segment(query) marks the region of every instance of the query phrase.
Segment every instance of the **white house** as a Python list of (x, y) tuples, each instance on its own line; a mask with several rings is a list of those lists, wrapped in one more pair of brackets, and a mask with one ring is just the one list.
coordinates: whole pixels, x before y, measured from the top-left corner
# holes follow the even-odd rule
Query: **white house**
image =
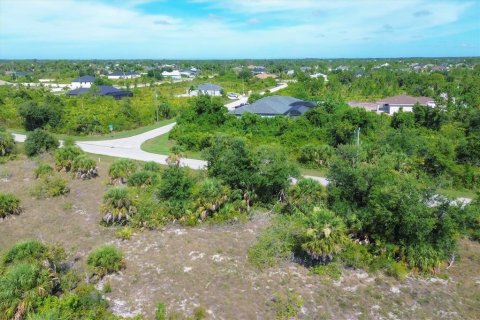
[(172, 72), (164, 71), (162, 72), (162, 76), (166, 78), (177, 79), (181, 79), (181, 74), (179, 70), (173, 70)]
[(94, 83), (95, 79), (95, 77), (91, 76), (82, 76), (72, 81), (70, 87), (71, 89), (84, 88), (90, 88), (93, 83)]
[(411, 96), (401, 95), (402, 96), (397, 96), (386, 98), (377, 102), (377, 113), (386, 113), (392, 115), (397, 112), (401, 109), (405, 112), (412, 112), (414, 105), (418, 104), (430, 107), (436, 107), (435, 99), (428, 97), (415, 97)]
[(197, 87), (198, 93), (199, 94), (201, 94), (213, 96), (221, 96), (224, 89), (222, 87), (214, 84), (208, 83), (205, 84), (200, 85)]
[(110, 79), (114, 80), (123, 79), (130, 79), (139, 78), (140, 76), (140, 74), (133, 72), (113, 72), (107, 76), (109, 80)]
[(312, 78), (315, 78), (316, 79), (320, 77), (323, 77), (325, 82), (328, 82), (328, 78), (327, 75), (326, 75), (322, 73), (315, 73), (309, 76)]

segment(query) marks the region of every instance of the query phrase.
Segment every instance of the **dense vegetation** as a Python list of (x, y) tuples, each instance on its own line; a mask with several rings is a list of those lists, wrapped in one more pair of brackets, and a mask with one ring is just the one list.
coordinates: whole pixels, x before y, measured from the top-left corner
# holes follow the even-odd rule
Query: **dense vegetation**
[(120, 319), (111, 314), (108, 310), (108, 304), (94, 286), (81, 281), (78, 273), (70, 268), (63, 248), (56, 246), (47, 246), (37, 241), (28, 241), (16, 243), (1, 256), (0, 277), (0, 311), (2, 319)]

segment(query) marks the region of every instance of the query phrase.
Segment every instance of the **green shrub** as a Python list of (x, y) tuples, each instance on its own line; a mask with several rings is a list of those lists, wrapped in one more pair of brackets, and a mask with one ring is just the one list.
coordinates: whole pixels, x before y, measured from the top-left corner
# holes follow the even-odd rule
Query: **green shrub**
[(298, 157), (299, 162), (308, 166), (315, 167), (324, 167), (327, 165), (327, 161), (332, 157), (334, 153), (334, 149), (328, 145), (320, 145), (318, 146), (309, 144), (304, 146), (300, 149), (300, 153)]
[(87, 259), (87, 263), (90, 268), (93, 272), (101, 277), (107, 274), (117, 272), (124, 267), (123, 255), (116, 247), (109, 245), (105, 245), (95, 249), (88, 255)]
[(155, 185), (158, 181), (158, 175), (156, 172), (148, 171), (142, 171), (134, 173), (133, 173), (128, 180), (128, 185), (131, 186), (143, 187), (148, 186)]
[(276, 294), (272, 300), (272, 306), (274, 310), (276, 315), (276, 319), (291, 319), (296, 317), (300, 311), (303, 304), (303, 299), (297, 294), (293, 292), (287, 292), (286, 294), (282, 293)]
[(70, 190), (67, 185), (67, 181), (63, 177), (58, 174), (54, 174), (52, 175), (47, 175), (42, 177), (34, 186), (31, 191), (32, 195), (39, 199), (52, 197), (56, 197), (67, 194)]
[(291, 259), (297, 245), (297, 241), (295, 235), (299, 233), (301, 226), (299, 226), (297, 222), (289, 217), (278, 217), (260, 236), (256, 243), (248, 250), (248, 260), (254, 265), (259, 268), (265, 268), (273, 266), (283, 260)]
[(47, 254), (48, 250), (47, 246), (38, 241), (34, 240), (28, 240), (26, 241), (20, 242), (13, 245), (4, 255), (3, 263), (8, 264), (22, 262), (28, 262), (39, 261), (45, 258)]
[(111, 184), (119, 183), (121, 184), (125, 184), (130, 176), (136, 171), (137, 167), (136, 163), (134, 161), (126, 159), (120, 159), (113, 161), (109, 169), (109, 175), (111, 179)]
[(116, 232), (116, 236), (121, 239), (124, 240), (130, 240), (132, 235), (133, 235), (133, 229), (130, 227), (123, 227)]
[(82, 152), (80, 148), (75, 146), (65, 146), (62, 148), (60, 148), (56, 150), (54, 156), (56, 169), (59, 171), (63, 169), (67, 172), (69, 172), (72, 168), (73, 163), (75, 158), (77, 158)]
[(96, 161), (90, 157), (84, 154), (81, 154), (75, 158), (73, 162), (72, 169), (76, 174), (76, 177), (79, 178), (84, 179), (88, 179), (93, 178), (98, 176), (98, 173), (96, 165)]
[(369, 268), (372, 262), (373, 258), (372, 254), (368, 251), (368, 247), (360, 244), (350, 243), (352, 244), (347, 245), (344, 251), (340, 255), (340, 259), (345, 266), (360, 269), (365, 269)]
[(127, 188), (123, 187), (115, 187), (109, 190), (108, 190), (103, 199), (103, 203), (100, 210), (103, 216), (102, 220), (107, 224), (116, 223), (122, 224), (130, 220), (132, 215), (133, 215), (137, 212), (137, 208), (134, 203), (129, 193)]
[(37, 179), (44, 176), (49, 175), (53, 172), (53, 167), (47, 164), (41, 164), (39, 165), (38, 165), (34, 172), (35, 178), (36, 179)]
[(143, 166), (143, 170), (145, 171), (160, 172), (162, 167), (161, 166), (161, 165), (155, 162), (151, 161), (147, 162), (145, 162)]
[(340, 278), (342, 274), (341, 268), (343, 267), (336, 263), (328, 263), (330, 264), (322, 265), (318, 265), (311, 268), (312, 273), (328, 279), (336, 280), (340, 279)]
[(6, 132), (2, 131), (0, 131), (0, 157), (3, 157), (11, 155), (15, 150), (15, 143), (12, 135)]
[(58, 140), (51, 134), (44, 130), (40, 129), (37, 129), (32, 132), (28, 133), (24, 145), (25, 152), (27, 156), (33, 156), (45, 152), (58, 148), (59, 144)]
[(17, 215), (21, 213), (20, 200), (15, 195), (8, 193), (0, 193), (0, 218), (4, 218), (8, 215), (13, 215), (13, 214)]
[(394, 262), (388, 267), (387, 272), (387, 274), (396, 278), (399, 280), (402, 280), (406, 278), (408, 274), (408, 269), (405, 263), (403, 262)]
[(158, 303), (156, 307), (155, 316), (155, 320), (166, 320), (167, 318), (167, 316), (166, 307), (164, 303)]
[(228, 199), (230, 193), (230, 189), (226, 186), (222, 184), (220, 180), (214, 178), (210, 178), (202, 181), (195, 186), (192, 197), (195, 199), (195, 205), (196, 211), (201, 219), (203, 220), (218, 211), (224, 204)]

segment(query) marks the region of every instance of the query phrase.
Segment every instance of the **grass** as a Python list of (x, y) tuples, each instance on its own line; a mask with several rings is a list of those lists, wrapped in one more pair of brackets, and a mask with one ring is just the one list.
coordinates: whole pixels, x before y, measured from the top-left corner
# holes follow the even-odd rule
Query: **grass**
[[(155, 123), (151, 125), (140, 127), (135, 129), (116, 132), (110, 134), (104, 135), (88, 135), (80, 136), (76, 135), (56, 134), (55, 135), (57, 138), (63, 140), (67, 138), (71, 138), (76, 141), (96, 141), (105, 140), (118, 139), (125, 138), (140, 134), (175, 122), (175, 119), (166, 119)], [(25, 134), (28, 132), (22, 128), (14, 128), (7, 130), (12, 133)]]
[[(145, 151), (157, 154), (166, 155), (170, 154), (172, 147), (176, 145), (176, 142), (173, 140), (169, 140), (169, 133), (162, 135), (146, 141), (141, 145), (141, 149)], [(188, 151), (184, 153), (186, 158), (196, 159), (203, 160), (201, 152), (192, 151)]]
[(458, 198), (460, 197), (474, 199), (476, 198), (476, 191), (467, 189), (439, 189), (438, 192), (440, 194), (450, 198)]

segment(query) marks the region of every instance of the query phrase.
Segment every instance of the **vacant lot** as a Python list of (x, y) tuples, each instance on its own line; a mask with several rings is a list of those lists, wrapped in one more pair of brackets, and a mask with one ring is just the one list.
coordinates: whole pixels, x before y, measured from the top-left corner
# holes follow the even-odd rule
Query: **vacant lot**
[[(475, 319), (480, 313), (480, 244), (464, 240), (460, 242), (461, 256), (446, 273), (449, 279), (427, 278), (409, 278), (402, 282), (380, 274), (370, 275), (360, 270), (344, 270), (339, 281), (325, 279), (309, 273), (307, 269), (294, 263), (288, 262), (281, 266), (261, 271), (256, 269), (249, 264), (246, 257), (248, 248), (269, 222), (269, 215), (259, 214), (245, 224), (189, 228), (173, 225), (163, 230), (138, 230), (129, 241), (120, 241), (115, 236), (115, 229), (102, 227), (99, 223), (99, 207), (103, 193), (108, 187), (106, 173), (110, 160), (103, 157), (99, 163), (101, 177), (89, 181), (69, 180), (71, 191), (68, 196), (54, 199), (34, 200), (29, 193), (33, 181), (33, 171), (37, 161), (22, 159), (0, 164), (0, 192), (13, 192), (22, 199), (23, 213), (0, 222), (0, 249), (4, 248), (19, 240), (33, 238), (49, 243), (60, 243), (70, 252), (76, 268), (83, 270), (86, 255), (93, 247), (106, 243), (114, 243), (124, 252), (127, 260), (126, 268), (122, 273), (104, 278), (111, 284), (112, 292), (107, 294), (112, 309), (117, 313), (127, 315), (143, 314), (148, 319), (152, 319), (156, 303), (164, 302), (170, 312), (189, 314), (198, 306), (205, 308), (210, 319), (270, 319), (276, 316), (276, 305), (272, 299), (277, 295), (291, 291), (302, 297), (303, 305), (298, 318), (306, 319)], [(48, 157), (41, 160), (51, 161)]]

